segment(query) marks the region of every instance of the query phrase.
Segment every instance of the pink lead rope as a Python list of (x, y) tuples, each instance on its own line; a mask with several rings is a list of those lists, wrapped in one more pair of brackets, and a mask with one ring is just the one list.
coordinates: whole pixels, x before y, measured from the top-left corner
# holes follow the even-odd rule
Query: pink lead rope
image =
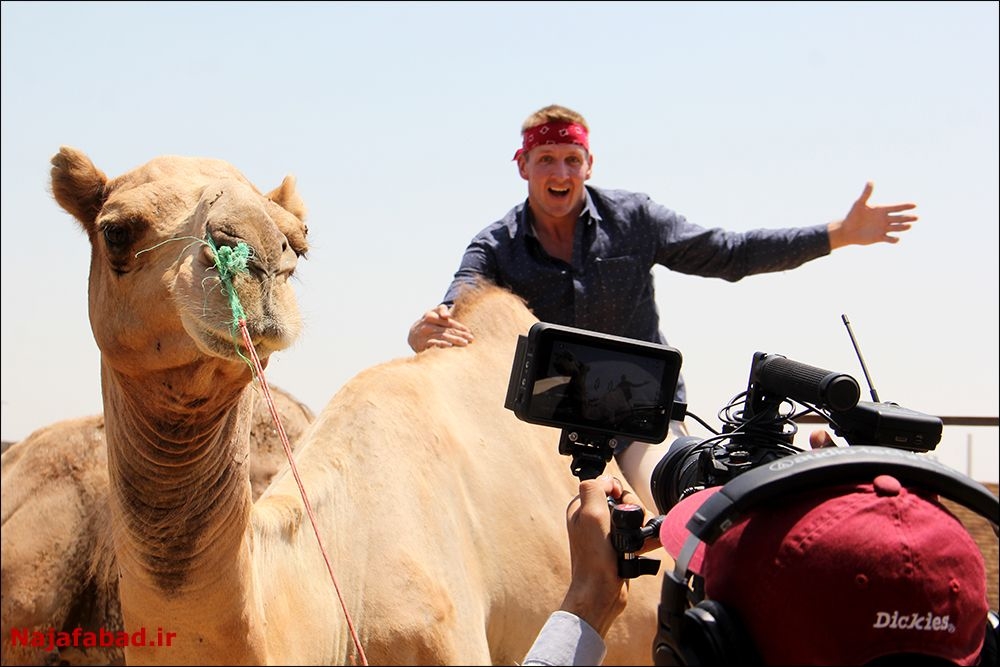
[(215, 261), (220, 277), (228, 292), (231, 307), (245, 347), (250, 354), (253, 370), (265, 397), (269, 411), (276, 426), (285, 452), (325, 562), (329, 574), (334, 586), (362, 665), (369, 665), (346, 605), (328, 555), (320, 535), (315, 515), (296, 466), (288, 438), (274, 404), (265, 376), (263, 367), (250, 337), (244, 313), (231, 279), (234, 273), (247, 271), (246, 266), (252, 251), (246, 243), (240, 242), (234, 247), (224, 246), (218, 249), (208, 235), (205, 242), (215, 251)]

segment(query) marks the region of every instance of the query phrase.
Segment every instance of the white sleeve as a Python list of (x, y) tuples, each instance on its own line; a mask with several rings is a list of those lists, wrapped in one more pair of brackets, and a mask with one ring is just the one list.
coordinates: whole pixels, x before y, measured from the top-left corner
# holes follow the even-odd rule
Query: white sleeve
[(521, 665), (555, 666), (600, 665), (606, 654), (606, 646), (600, 635), (587, 623), (573, 614), (561, 610), (553, 612), (539, 633)]

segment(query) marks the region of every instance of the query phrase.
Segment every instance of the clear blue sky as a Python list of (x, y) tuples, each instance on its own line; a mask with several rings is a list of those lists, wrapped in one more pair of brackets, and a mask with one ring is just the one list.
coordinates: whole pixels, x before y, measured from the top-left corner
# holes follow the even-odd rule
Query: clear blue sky
[[(53, 202), (48, 190), (48, 160), (64, 143), (82, 149), (111, 177), (164, 153), (223, 157), (266, 190), (292, 172), (310, 211), (312, 253), (301, 270), (298, 288), (307, 328), (296, 346), (272, 358), (267, 378), (319, 410), (343, 383), (365, 367), (411, 353), (404, 340), (410, 323), (442, 297), (469, 239), (527, 195), (511, 159), (524, 117), (550, 102), (574, 107), (590, 121), (595, 185), (643, 191), (702, 226), (740, 229), (809, 225), (842, 217), (869, 179), (876, 183), (872, 203), (916, 202), (921, 221), (899, 244), (844, 249), (789, 273), (752, 277), (735, 284), (656, 271), (664, 333), (682, 352), (693, 412), (714, 424), (717, 409), (745, 387), (753, 352), (766, 351), (864, 378), (839, 315), (849, 314), (881, 398), (933, 415), (998, 415), (998, 6), (997, 2), (778, 3), (586, 3), (2, 2), (2, 434), (15, 440), (50, 422), (100, 411), (99, 356), (88, 326), (86, 300), (89, 245), (76, 223)], [(949, 428), (936, 456), (962, 470), (971, 449), (974, 477), (997, 481), (997, 429)]]

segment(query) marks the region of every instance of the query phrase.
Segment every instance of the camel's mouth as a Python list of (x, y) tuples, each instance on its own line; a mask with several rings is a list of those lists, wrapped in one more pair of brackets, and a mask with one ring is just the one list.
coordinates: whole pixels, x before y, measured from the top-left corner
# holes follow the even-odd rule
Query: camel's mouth
[[(245, 363), (251, 356), (244, 340), (244, 335), (238, 324), (226, 329), (208, 327), (206, 322), (195, 318), (185, 323), (192, 338), (204, 353), (219, 358)], [(257, 356), (263, 359), (272, 353), (288, 348), (294, 340), (294, 336), (285, 327), (273, 323), (247, 325), (247, 336)]]
[[(214, 267), (201, 265), (201, 280), (194, 280), (189, 272), (182, 274), (174, 291), (184, 328), (201, 352), (213, 357), (245, 363), (249, 356), (245, 336), (261, 358), (289, 347), (294, 342), (301, 330), (301, 319), (293, 292), (285, 280), (262, 279), (251, 272), (232, 275), (230, 284), (225, 284), (215, 275)], [(240, 326), (240, 321), (245, 322), (245, 335)]]

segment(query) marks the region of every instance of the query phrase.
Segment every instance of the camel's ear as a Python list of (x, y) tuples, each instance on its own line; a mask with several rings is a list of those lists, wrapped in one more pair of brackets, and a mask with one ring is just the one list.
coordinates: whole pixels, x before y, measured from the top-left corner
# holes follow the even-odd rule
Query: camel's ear
[(62, 207), (79, 221), (88, 233), (92, 232), (94, 223), (107, 197), (106, 187), (107, 179), (106, 175), (96, 167), (84, 153), (71, 147), (61, 146), (59, 153), (52, 157), (51, 182), (53, 196)]
[(279, 227), (288, 239), (291, 246), (299, 256), (305, 256), (308, 250), (308, 244), (307, 240), (308, 228), (305, 223), (306, 209), (303, 201), (297, 191), (294, 176), (288, 175), (284, 179), (279, 187), (267, 194), (268, 199), (293, 215), (299, 224), (290, 225), (282, 221), (276, 221)]
[(274, 202), (300, 219), (304, 221), (306, 217), (306, 208), (303, 201), (297, 192), (295, 179), (291, 174), (285, 177), (280, 186), (268, 193), (267, 198)]

